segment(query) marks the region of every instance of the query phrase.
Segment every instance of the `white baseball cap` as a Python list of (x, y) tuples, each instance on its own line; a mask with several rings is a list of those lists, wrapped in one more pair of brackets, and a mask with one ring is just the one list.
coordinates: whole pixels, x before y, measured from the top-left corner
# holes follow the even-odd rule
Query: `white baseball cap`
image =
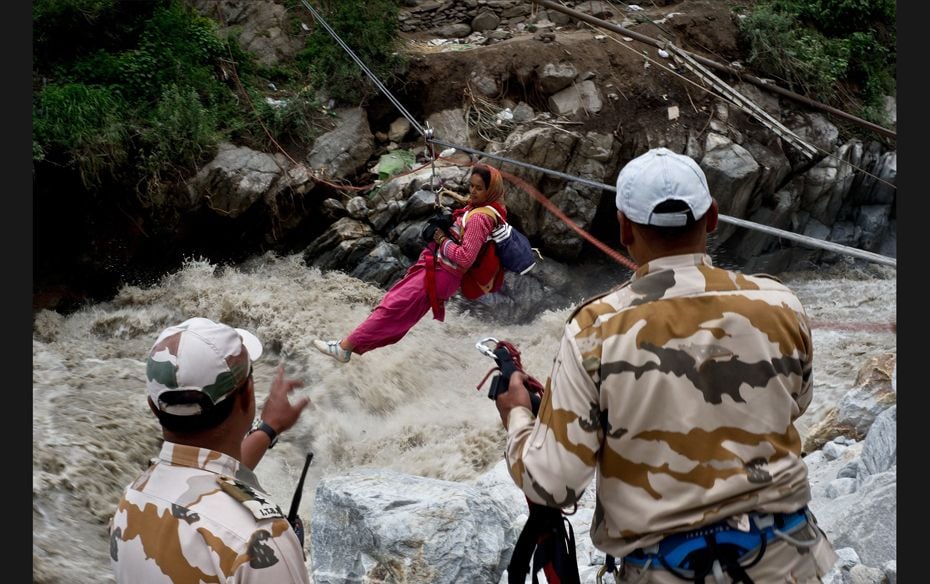
[(692, 158), (661, 147), (652, 149), (628, 162), (618, 174), (616, 185), (616, 207), (631, 221), (638, 224), (668, 227), (686, 225), (688, 218), (687, 211), (660, 213), (653, 212), (658, 205), (668, 200), (679, 200), (687, 204), (694, 218), (699, 220), (711, 206), (712, 200), (704, 172)]
[(251, 372), (251, 364), (262, 355), (263, 347), (258, 338), (248, 331), (198, 317), (167, 328), (159, 334), (148, 355), (146, 371), (148, 394), (159, 410), (178, 416), (196, 415), (202, 413), (205, 406), (215, 405), (227, 398), (246, 381)]

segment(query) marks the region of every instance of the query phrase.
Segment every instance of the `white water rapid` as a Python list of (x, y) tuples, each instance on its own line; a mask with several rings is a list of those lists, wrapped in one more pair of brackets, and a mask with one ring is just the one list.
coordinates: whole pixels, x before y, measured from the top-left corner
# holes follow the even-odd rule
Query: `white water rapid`
[[(67, 316), (44, 310), (33, 315), (33, 581), (39, 583), (99, 584), (111, 581), (106, 526), (122, 490), (157, 452), (161, 439), (159, 427), (146, 404), (144, 355), (162, 328), (196, 315), (251, 329), (264, 342), (266, 353), (254, 368), (260, 405), (279, 361), (289, 374), (306, 382), (299, 392), (313, 401), (298, 423), (264, 459), (257, 469), (261, 483), (285, 511), (288, 507), (307, 451), (315, 455), (305, 483), (300, 513), (308, 527), (315, 486), (320, 478), (360, 466), (386, 467), (406, 473), (466, 482), (489, 470), (503, 456), (504, 434), (495, 407), (476, 386), (493, 363), (475, 349), (476, 340), (488, 336), (510, 340), (521, 350), (525, 370), (544, 381), (569, 307), (541, 312), (528, 324), (500, 325), (483, 318), (460, 299), (449, 304), (444, 324), (425, 317), (400, 343), (359, 356), (342, 365), (316, 352), (310, 343), (315, 337), (339, 338), (361, 321), (382, 296), (384, 291), (339, 273), (323, 273), (305, 266), (300, 255), (281, 257), (266, 255), (237, 267), (223, 267), (195, 260), (151, 287), (124, 287), (113, 300), (94, 304)], [(780, 276), (799, 294), (815, 324), (815, 396), (800, 429), (810, 428), (854, 383), (858, 369), (870, 356), (896, 352), (896, 285), (894, 269), (860, 266)], [(604, 290), (620, 282), (603, 279)]]

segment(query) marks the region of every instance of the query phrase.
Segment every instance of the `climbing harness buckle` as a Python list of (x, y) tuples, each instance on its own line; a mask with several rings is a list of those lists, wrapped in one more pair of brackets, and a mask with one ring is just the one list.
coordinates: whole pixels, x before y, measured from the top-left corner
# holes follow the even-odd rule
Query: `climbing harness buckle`
[(720, 583), (725, 572), (739, 582), (752, 583), (745, 571), (760, 561), (766, 550), (767, 545), (777, 538), (784, 539), (797, 545), (812, 546), (819, 540), (816, 536), (812, 541), (798, 541), (790, 536), (812, 522), (809, 511), (806, 507), (792, 513), (749, 513), (749, 529), (745, 531), (731, 526), (726, 519), (691, 531), (671, 534), (657, 544), (636, 550), (622, 559), (627, 563), (647, 569), (649, 565), (660, 566), (683, 580), (692, 580), (712, 576)]

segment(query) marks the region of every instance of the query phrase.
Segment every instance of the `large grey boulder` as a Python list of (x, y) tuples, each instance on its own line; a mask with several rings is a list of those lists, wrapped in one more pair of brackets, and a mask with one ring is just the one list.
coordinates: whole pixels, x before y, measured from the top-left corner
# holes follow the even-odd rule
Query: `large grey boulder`
[(550, 96), (548, 100), (549, 109), (555, 114), (570, 117), (577, 117), (585, 114), (589, 115), (598, 113), (603, 108), (603, 100), (599, 89), (592, 80), (586, 80), (574, 84)]
[(383, 288), (388, 288), (403, 276), (410, 264), (406, 259), (403, 252), (399, 246), (385, 241), (380, 241), (375, 247), (363, 255), (359, 253), (350, 255), (346, 260), (347, 265), (355, 265), (348, 274), (363, 281), (375, 284)]
[(821, 223), (830, 226), (836, 222), (838, 213), (843, 205), (853, 183), (855, 172), (851, 158), (857, 151), (854, 144), (847, 143), (842, 146), (831, 156), (825, 157), (806, 172), (795, 179), (801, 183), (800, 192), (800, 207)]
[(284, 60), (292, 58), (304, 47), (304, 39), (302, 35), (289, 33), (293, 28), (293, 19), (304, 21), (305, 26), (313, 23), (313, 17), (307, 12), (301, 13), (289, 9), (281, 3), (270, 0), (249, 0), (245, 2), (218, 2), (214, 0), (195, 0), (193, 6), (202, 14), (220, 23), (220, 33), (226, 35), (235, 34), (239, 46), (253, 55), (258, 63), (265, 66), (273, 66)]
[[(848, 457), (855, 455), (856, 448), (843, 449), (832, 461), (826, 448), (804, 458), (810, 470), (813, 498), (809, 505), (836, 549), (847, 547), (854, 548), (865, 566), (880, 567), (896, 559), (896, 482), (896, 406), (892, 406), (877, 417), (861, 447), (861, 457), (851, 462)], [(826, 483), (831, 475), (841, 478), (853, 474), (858, 477), (858, 487), (847, 494), (836, 493), (837, 481)], [(830, 497), (832, 485), (836, 496)]]
[[(726, 138), (710, 135), (708, 139), (704, 157), (699, 163), (705, 173), (710, 190), (718, 203), (720, 213), (738, 218), (745, 218), (748, 210), (758, 204), (753, 198), (757, 183), (762, 173), (760, 166), (746, 149)], [(716, 238), (718, 243), (724, 242), (736, 231), (736, 227), (722, 223), (718, 228)]]
[[(824, 114), (816, 113), (793, 112), (787, 116), (784, 125), (794, 132), (801, 139), (819, 151), (813, 160), (815, 161), (833, 152), (837, 145), (839, 137), (839, 131), (837, 127), (829, 122)], [(791, 147), (786, 152), (795, 169), (801, 168), (810, 163), (811, 159), (800, 153), (797, 148)]]
[(313, 560), (313, 578), (316, 584), (344, 584), (371, 581), (452, 583), (469, 582), (497, 582), (509, 561), (509, 555), (517, 535), (510, 512), (483, 489), (460, 483), (407, 475), (390, 470), (365, 468), (353, 470), (343, 475), (324, 478), (317, 484), (310, 530), (310, 549)]
[(315, 141), (307, 159), (308, 166), (321, 176), (328, 178), (352, 177), (361, 170), (371, 157), (374, 150), (374, 137), (369, 126), (366, 111), (360, 108), (346, 108), (335, 111), (337, 124), (334, 129), (319, 136)]
[(471, 23), (471, 30), (478, 32), (482, 32), (495, 29), (500, 24), (501, 20), (499, 16), (493, 12), (485, 10), (474, 17)]
[(433, 129), (433, 135), (436, 139), (440, 139), (448, 143), (470, 147), (474, 147), (479, 146), (471, 141), (464, 110), (460, 108), (452, 108), (430, 114), (427, 119), (428, 126)]
[(246, 147), (238, 147), (228, 143), (220, 144), (216, 157), (201, 169), (188, 185), (191, 204), (194, 208), (204, 205), (214, 213), (225, 217), (236, 218), (269, 192), (289, 164), (283, 156), (259, 152)]
[(897, 406), (895, 405), (882, 412), (874, 421), (865, 439), (862, 454), (862, 464), (863, 474), (870, 475), (884, 472), (896, 466), (896, 414)]
[(552, 95), (566, 88), (574, 81), (578, 74), (577, 69), (570, 63), (547, 63), (538, 69), (538, 88), (546, 95)]
[[(618, 150), (610, 134), (568, 132), (548, 126), (536, 126), (526, 130), (519, 130), (511, 134), (503, 144), (491, 143), (489, 152), (600, 183), (614, 180), (609, 176), (615, 167)], [(509, 220), (533, 240), (542, 242), (549, 255), (564, 260), (576, 258), (584, 243), (567, 224), (553, 214), (530, 193), (520, 188), (509, 187), (506, 201)], [(589, 229), (603, 196), (614, 196), (610, 192), (578, 182), (546, 181), (542, 173), (504, 163), (501, 167), (503, 171), (515, 174), (531, 185), (538, 184), (543, 195), (581, 229)]]
[(832, 524), (824, 528), (835, 547), (855, 547), (864, 563), (869, 566), (881, 566), (888, 561), (896, 559), (896, 468), (889, 471), (868, 477), (854, 494), (838, 498), (833, 501), (842, 501), (850, 497), (849, 505), (838, 505), (845, 508)]
[(865, 176), (862, 180), (860, 199), (862, 204), (889, 204), (895, 202), (896, 192), (896, 151), (888, 151), (881, 155), (873, 167), (867, 169), (871, 176)]

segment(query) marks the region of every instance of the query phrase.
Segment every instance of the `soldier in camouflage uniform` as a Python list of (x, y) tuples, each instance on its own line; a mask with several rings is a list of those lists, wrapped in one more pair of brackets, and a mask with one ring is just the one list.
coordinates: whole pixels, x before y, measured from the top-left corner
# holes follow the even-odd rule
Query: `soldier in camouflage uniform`
[(147, 364), (148, 404), (162, 425), (164, 442), (157, 460), (127, 488), (110, 523), (110, 556), (117, 583), (235, 582), (240, 583), (310, 583), (303, 546), (284, 513), (263, 492), (252, 470), (281, 433), (293, 426), (310, 399), (304, 396), (291, 403), (287, 395), (302, 383), (284, 377), (283, 367), (279, 368), (260, 416), (257, 420), (252, 365), (262, 354), (262, 344), (251, 332), (195, 317), (161, 332), (149, 354)]
[(532, 502), (560, 508), (575, 503), (596, 474), (596, 507), (590, 533), (595, 547), (622, 561), (617, 581), (672, 583), (703, 580), (698, 572), (715, 575), (716, 582), (819, 582), (838, 557), (806, 507), (811, 495), (799, 434), (793, 423), (811, 402), (813, 346), (808, 319), (799, 299), (777, 279), (766, 275), (751, 276), (715, 267), (706, 252), (706, 235), (715, 229), (719, 213), (700, 167), (689, 158), (660, 147), (631, 160), (617, 178), (617, 205), (622, 243), (639, 266), (629, 282), (580, 306), (567, 322), (536, 419), (532, 414), (522, 372), (512, 375), (508, 391), (495, 400), (508, 434), (506, 456), (512, 478)]

